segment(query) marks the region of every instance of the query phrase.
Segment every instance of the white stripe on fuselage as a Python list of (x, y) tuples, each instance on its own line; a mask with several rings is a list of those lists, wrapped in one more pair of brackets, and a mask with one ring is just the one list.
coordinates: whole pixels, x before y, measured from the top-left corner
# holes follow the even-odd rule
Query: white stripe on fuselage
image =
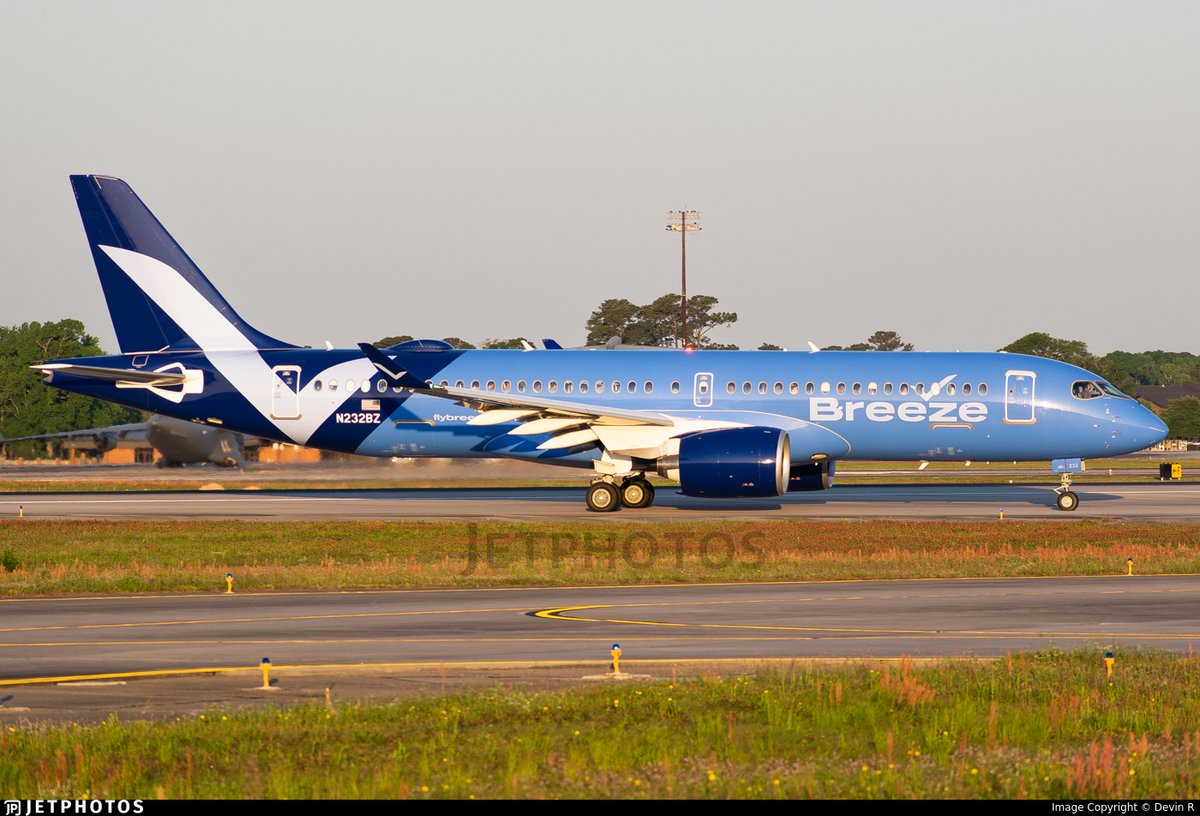
[[(255, 346), (211, 303), (173, 268), (155, 258), (120, 248), (101, 246), (102, 250), (197, 344), (217, 371), (269, 422), (298, 444), (305, 444), (318, 427), (324, 423), (349, 395), (326, 391), (322, 400), (311, 390), (312, 382), (302, 392), (302, 416), (294, 420), (276, 420), (272, 418), (272, 396), (276, 377)], [(376, 372), (368, 360), (347, 361), (328, 370), (337, 377), (367, 380)]]

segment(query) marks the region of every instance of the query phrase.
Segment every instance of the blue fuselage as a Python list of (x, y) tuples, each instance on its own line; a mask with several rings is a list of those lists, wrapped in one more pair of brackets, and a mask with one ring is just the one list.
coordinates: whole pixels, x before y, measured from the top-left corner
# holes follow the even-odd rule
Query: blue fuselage
[[(800, 352), (572, 350), (442, 350), (395, 353), (396, 363), (432, 385), (468, 389), (743, 425), (765, 425), (820, 433), (829, 459), (928, 460), (1037, 460), (1107, 456), (1140, 450), (1162, 439), (1167, 429), (1151, 411), (1111, 388), (1092, 372), (1053, 360), (1003, 353)], [(588, 467), (599, 450), (538, 449), (548, 437), (512, 435), (519, 423), (469, 424), (478, 412), (449, 398), (396, 387), (357, 350), (280, 350), (132, 355), (62, 361), (96, 366), (201, 372), (194, 387), (133, 387), (55, 373), (51, 384), (157, 413), (203, 422), (270, 439), (371, 456), (512, 457)], [(1079, 383), (1095, 383), (1096, 393), (1081, 392)]]

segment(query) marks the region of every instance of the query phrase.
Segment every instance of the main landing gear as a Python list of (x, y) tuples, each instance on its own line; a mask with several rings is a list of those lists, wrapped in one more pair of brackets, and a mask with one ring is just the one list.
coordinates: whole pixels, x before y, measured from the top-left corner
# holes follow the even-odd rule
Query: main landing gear
[(618, 484), (612, 476), (605, 476), (593, 482), (587, 490), (586, 501), (588, 509), (595, 512), (614, 512), (623, 506), (633, 509), (641, 509), (649, 506), (653, 503), (655, 492), (653, 487), (641, 472), (624, 478)]
[(1079, 500), (1077, 495), (1069, 489), (1071, 485), (1071, 475), (1068, 473), (1061, 473), (1061, 486), (1055, 489), (1056, 496), (1056, 505), (1059, 510), (1068, 512), (1076, 510), (1079, 504)]

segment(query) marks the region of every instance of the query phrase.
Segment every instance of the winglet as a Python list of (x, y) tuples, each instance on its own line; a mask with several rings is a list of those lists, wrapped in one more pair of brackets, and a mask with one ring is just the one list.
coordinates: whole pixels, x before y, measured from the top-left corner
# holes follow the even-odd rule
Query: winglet
[(563, 348), (556, 340), (547, 338), (542, 340), (544, 348), (548, 350), (562, 350)]
[(815, 353), (821, 350), (816, 344), (811, 341), (807, 341), (807, 344), (810, 350), (810, 353)]
[(379, 371), (401, 387), (417, 389), (425, 389), (429, 387), (428, 383), (416, 377), (407, 371), (399, 367), (396, 362), (371, 343), (358, 343), (359, 347), (367, 358)]

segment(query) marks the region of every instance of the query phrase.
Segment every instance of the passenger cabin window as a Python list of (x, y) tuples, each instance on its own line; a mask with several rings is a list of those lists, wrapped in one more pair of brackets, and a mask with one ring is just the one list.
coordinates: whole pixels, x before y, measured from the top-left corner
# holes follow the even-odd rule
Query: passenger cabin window
[(643, 385), (643, 392), (647, 394), (652, 394), (654, 387), (652, 381), (646, 380)]
[(554, 380), (550, 380), (547, 385), (547, 389), (549, 393), (557, 393), (558, 387), (558, 383)]
[(589, 389), (589, 383), (586, 381), (581, 381), (579, 384), (579, 391), (582, 395), (588, 393)]
[(783, 386), (782, 382), (775, 382), (773, 388), (774, 394), (783, 394)]
[(350, 392), (356, 390), (356, 381), (353, 379), (347, 379), (345, 385), (347, 391)]
[(322, 380), (316, 380), (313, 384), (314, 391), (319, 392), (322, 390)]
[(597, 380), (595, 383), (595, 393), (603, 393), (605, 389), (605, 385), (603, 381)]
[(736, 384), (732, 381), (727, 382), (727, 393), (732, 394), (736, 393)]
[(767, 394), (767, 383), (764, 381), (760, 381), (758, 384), (758, 394)]
[(501, 386), (501, 390), (506, 393), (511, 391), (512, 384), (511, 381), (506, 379), (502, 381)]
[(862, 388), (861, 383), (856, 382), (852, 384), (851, 390), (852, 394), (857, 395), (861, 394)]
[(573, 393), (574, 385), (573, 381), (564, 381), (563, 386), (564, 393), (569, 394)]
[(370, 381), (364, 380), (360, 386), (360, 391), (363, 393), (368, 393), (370, 390)]
[(893, 384), (889, 382), (885, 382), (883, 386), (883, 394), (890, 396), (893, 392)]
[(970, 383), (964, 383), (962, 386), (962, 392), (964, 396), (971, 395), (972, 387)]
[(455, 388), (459, 389), (463, 389), (464, 387), (464, 381), (460, 380), (457, 380), (455, 384)]
[(979, 383), (977, 391), (978, 395), (982, 396), (986, 396), (988, 392), (988, 387), (986, 383)]
[(909, 392), (909, 385), (904, 382), (900, 383), (898, 391), (899, 395), (907, 395)]
[(378, 393), (385, 393), (388, 387), (386, 381), (380, 379), (376, 385), (376, 389)]
[(494, 380), (488, 380), (486, 384), (486, 391), (494, 391), (496, 384)]
[(611, 384), (612, 393), (620, 393), (621, 389), (621, 382), (614, 380)]
[(923, 394), (925, 390), (924, 383), (919, 382), (915, 384), (914, 389), (918, 394)]
[(953, 382), (946, 385), (946, 393), (951, 396), (955, 395), (956, 391), (956, 386)]
[(518, 393), (524, 393), (526, 390), (526, 381), (520, 380), (517, 384), (517, 389)]
[(535, 393), (540, 393), (542, 389), (542, 383), (539, 379), (532, 382), (532, 391)]
[(470, 385), (471, 389), (476, 390), (480, 388), (480, 380), (472, 380)]
[(815, 390), (815, 384), (812, 382), (807, 382), (805, 385), (805, 393), (808, 395), (812, 395)]
[(789, 395), (795, 395), (799, 393), (799, 383), (794, 381), (789, 384)]
[(670, 385), (670, 390), (672, 394), (678, 394), (680, 390), (680, 385), (678, 381), (672, 381)]
[(752, 391), (752, 384), (747, 381), (743, 383), (742, 390), (744, 394), (750, 394)]
[(846, 385), (843, 381), (836, 384), (836, 394), (846, 394)]
[(869, 382), (867, 385), (867, 393), (873, 396), (877, 394), (878, 390), (878, 384), (874, 382)]
[(831, 389), (830, 383), (823, 381), (820, 385), (820, 394), (829, 394)]
[(627, 389), (628, 393), (636, 393), (637, 389), (637, 384), (635, 380), (630, 380), (627, 384)]

